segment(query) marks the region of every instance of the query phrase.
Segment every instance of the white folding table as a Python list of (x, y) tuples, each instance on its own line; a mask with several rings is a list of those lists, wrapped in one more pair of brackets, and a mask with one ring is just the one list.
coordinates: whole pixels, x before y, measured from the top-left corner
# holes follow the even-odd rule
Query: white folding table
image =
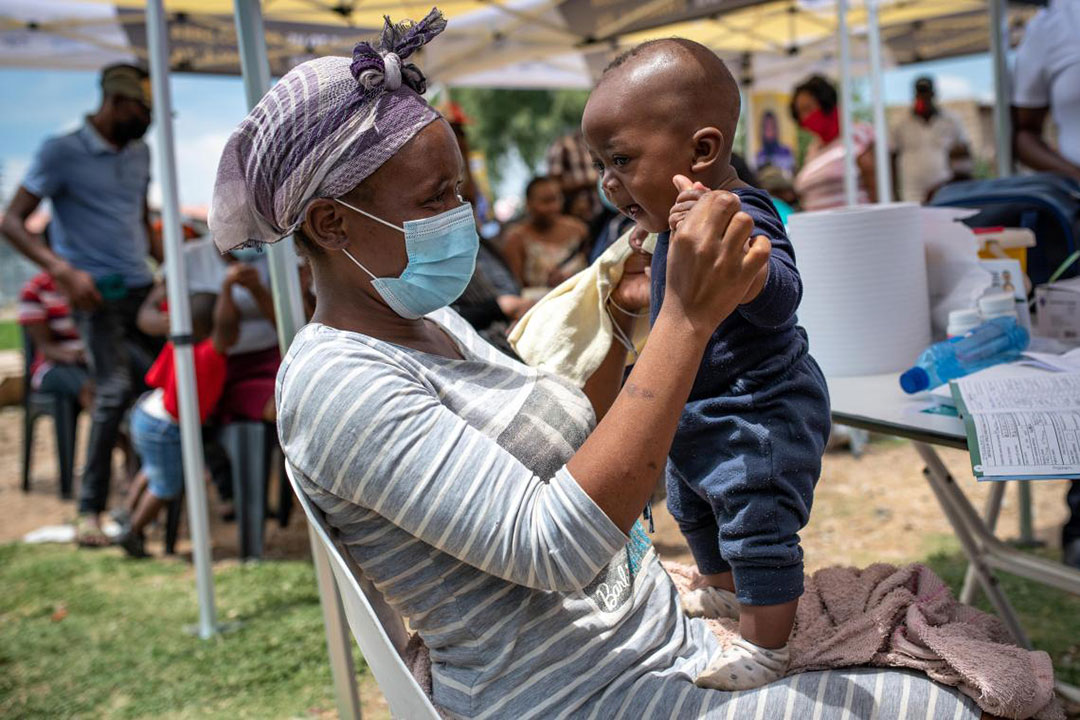
[[(967, 450), (967, 441), (962, 421), (955, 417), (921, 412), (933, 403), (905, 395), (899, 386), (897, 374), (830, 378), (828, 382), (832, 406), (832, 416), (835, 422), (871, 431), (910, 439), (926, 466), (924, 473), (970, 564), (961, 601), (971, 602), (975, 582), (979, 583), (993, 606), (1019, 645), (1030, 648), (1030, 642), (993, 571), (1001, 570), (1076, 594), (1080, 594), (1080, 571), (1018, 550), (999, 540), (994, 533), (1005, 488), (1005, 481), (995, 481), (983, 517), (978, 514), (935, 450), (934, 445)], [(1076, 687), (1058, 687), (1071, 697), (1076, 697)]]

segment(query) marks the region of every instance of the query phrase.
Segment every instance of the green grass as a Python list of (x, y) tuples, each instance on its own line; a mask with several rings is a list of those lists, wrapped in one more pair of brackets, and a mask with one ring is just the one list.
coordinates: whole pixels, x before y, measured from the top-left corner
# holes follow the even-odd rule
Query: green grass
[(22, 335), (19, 325), (13, 321), (0, 321), (0, 351), (7, 350), (16, 350), (22, 348)]
[[(239, 629), (205, 642), (184, 632), (198, 617), (191, 566), (179, 560), (128, 561), (114, 551), (91, 552), (56, 546), (0, 545), (0, 718), (108, 717), (115, 718), (275, 718), (319, 715), (335, 708), (315, 579), (311, 563), (291, 561), (220, 567), (215, 572), (219, 619), (241, 622)], [(57, 619), (60, 607), (67, 611), (63, 619)], [(357, 669), (364, 669), (363, 660), (357, 657)]]
[[(998, 573), (1003, 590), (1015, 609), (1034, 646), (1050, 654), (1057, 679), (1080, 685), (1080, 597), (1003, 573)], [(960, 592), (966, 568), (966, 560), (960, 553), (935, 553), (923, 561), (946, 581), (957, 596)], [(981, 591), (974, 606), (987, 612), (993, 611)], [(1039, 551), (1043, 556), (1056, 561), (1059, 557), (1057, 551)]]

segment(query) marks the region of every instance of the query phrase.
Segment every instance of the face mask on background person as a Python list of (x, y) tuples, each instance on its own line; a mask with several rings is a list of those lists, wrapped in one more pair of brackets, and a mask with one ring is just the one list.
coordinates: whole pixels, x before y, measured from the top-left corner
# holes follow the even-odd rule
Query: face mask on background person
[(405, 221), (401, 228), (337, 198), (338, 203), (369, 218), (404, 233), (407, 263), (399, 277), (380, 278), (375, 276), (346, 249), (342, 249), (348, 258), (370, 276), (373, 288), (394, 312), (407, 319), (417, 319), (433, 311), (446, 306), (461, 296), (473, 275), (479, 243), (471, 204), (465, 203), (449, 211), (427, 218)]
[(839, 118), (837, 109), (835, 108), (829, 113), (825, 113), (819, 108), (810, 113), (800, 121), (803, 128), (819, 136), (823, 142), (827, 144), (839, 136)]
[(231, 256), (238, 261), (245, 263), (251, 263), (257, 260), (262, 253), (261, 249), (257, 247), (241, 247), (230, 251)]

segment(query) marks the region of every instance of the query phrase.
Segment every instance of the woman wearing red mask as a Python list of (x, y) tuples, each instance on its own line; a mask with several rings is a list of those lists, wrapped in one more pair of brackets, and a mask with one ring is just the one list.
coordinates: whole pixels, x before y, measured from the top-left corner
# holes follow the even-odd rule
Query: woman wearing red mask
[[(829, 80), (820, 75), (813, 75), (794, 88), (791, 106), (792, 117), (800, 126), (814, 135), (814, 141), (809, 148), (803, 165), (795, 179), (794, 186), (804, 210), (818, 210), (843, 206), (845, 202), (844, 183), (844, 149), (841, 133), (836, 89)], [(874, 137), (872, 126), (862, 123), (855, 123), (852, 128), (854, 150), (859, 177), (858, 203), (874, 202), (876, 198), (874, 157), (873, 153)]]

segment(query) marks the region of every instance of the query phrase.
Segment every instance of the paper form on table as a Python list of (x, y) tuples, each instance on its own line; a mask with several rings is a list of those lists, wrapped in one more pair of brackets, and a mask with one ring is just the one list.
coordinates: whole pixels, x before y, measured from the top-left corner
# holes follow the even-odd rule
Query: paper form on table
[(965, 425), (974, 473), (978, 479), (1038, 479), (1080, 477), (1080, 372), (1056, 373), (1043, 372), (1035, 374), (982, 376), (974, 375), (949, 383), (955, 402)]
[(1037, 368), (1061, 372), (1080, 372), (1080, 347), (1063, 354), (1057, 354), (1027, 351), (1023, 353), (1023, 358), (1020, 362), (1025, 365)]

